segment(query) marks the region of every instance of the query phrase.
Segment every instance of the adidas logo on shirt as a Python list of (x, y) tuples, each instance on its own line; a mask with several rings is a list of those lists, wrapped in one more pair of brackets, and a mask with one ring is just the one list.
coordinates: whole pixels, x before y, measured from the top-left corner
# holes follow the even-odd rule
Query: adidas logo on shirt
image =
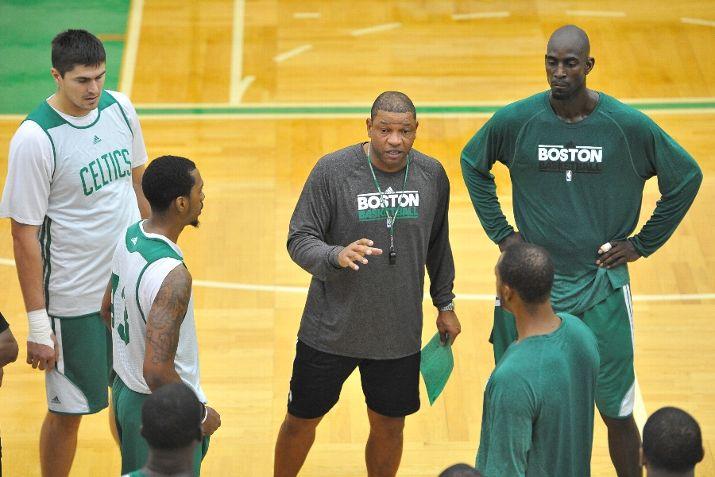
[(59, 396), (55, 396), (51, 401), (51, 403), (56, 404), (61, 404), (61, 402), (58, 397)]
[(102, 141), (101, 140), (98, 136), (95, 135), (93, 139), (93, 144), (96, 144)]

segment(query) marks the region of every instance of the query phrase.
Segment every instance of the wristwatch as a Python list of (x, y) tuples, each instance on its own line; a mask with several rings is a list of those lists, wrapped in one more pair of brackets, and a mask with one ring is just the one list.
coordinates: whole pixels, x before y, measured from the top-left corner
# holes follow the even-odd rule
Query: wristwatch
[(450, 311), (454, 311), (455, 308), (454, 301), (447, 302), (449, 303), (437, 307), (440, 312)]

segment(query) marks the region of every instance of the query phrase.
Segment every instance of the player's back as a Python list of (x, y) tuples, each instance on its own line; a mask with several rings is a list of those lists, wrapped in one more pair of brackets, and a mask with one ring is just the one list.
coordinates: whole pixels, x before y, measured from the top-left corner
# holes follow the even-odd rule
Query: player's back
[[(492, 421), (481, 429), (494, 435), (480, 441), (478, 468), (488, 476), (508, 477), (514, 475), (539, 476), (584, 477), (590, 475), (590, 462), (593, 428), (595, 387), (599, 364), (597, 343), (590, 330), (577, 318), (567, 314), (559, 314), (562, 322), (558, 329), (548, 334), (529, 337), (510, 346), (490, 378), (485, 395), (485, 420)], [(504, 420), (499, 413), (515, 413), (521, 418)]]

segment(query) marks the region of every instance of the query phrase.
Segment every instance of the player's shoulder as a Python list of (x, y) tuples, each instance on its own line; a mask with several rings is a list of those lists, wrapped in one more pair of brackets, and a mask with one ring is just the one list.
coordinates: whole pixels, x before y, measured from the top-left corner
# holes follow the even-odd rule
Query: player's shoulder
[(598, 344), (594, 334), (591, 330), (582, 320), (575, 316), (565, 313), (559, 313), (559, 316), (562, 320), (566, 335), (565, 339), (567, 342), (577, 344), (576, 349), (582, 352), (588, 351), (591, 356), (598, 356)]
[(113, 103), (119, 104), (122, 109), (126, 112), (135, 114), (135, 108), (127, 95), (123, 93), (117, 91), (109, 90), (105, 90), (100, 101), (100, 108), (103, 106), (109, 106)]
[(13, 136), (12, 142), (37, 142), (44, 143), (49, 141), (45, 129), (39, 122), (28, 117), (21, 123)]
[(546, 99), (549, 92), (541, 92), (526, 98), (510, 103), (496, 111), (492, 119), (493, 121), (511, 124), (521, 124), (540, 112), (544, 111), (546, 106)]
[(634, 107), (623, 102), (605, 93), (599, 92), (600, 97), (599, 102), (598, 112), (607, 116), (622, 127), (629, 128), (649, 127), (654, 123), (648, 116)]

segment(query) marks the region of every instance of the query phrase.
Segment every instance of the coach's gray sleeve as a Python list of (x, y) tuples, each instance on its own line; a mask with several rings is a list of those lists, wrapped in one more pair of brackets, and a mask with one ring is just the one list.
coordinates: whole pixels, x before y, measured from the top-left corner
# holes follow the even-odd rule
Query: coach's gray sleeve
[(451, 247), (449, 240), (449, 230), (448, 219), (450, 188), (450, 183), (445, 171), (440, 166), (438, 181), (438, 204), (431, 232), (426, 261), (426, 265), (430, 278), (430, 292), (434, 306), (441, 306), (448, 303), (454, 299), (453, 287), (455, 275), (455, 269)]
[(334, 210), (334, 203), (331, 197), (328, 175), (319, 161), (309, 175), (290, 221), (287, 247), (292, 260), (305, 270), (320, 280), (325, 281), (343, 272), (343, 268), (339, 264), (337, 256), (344, 247), (337, 245), (330, 245), (325, 242)]

